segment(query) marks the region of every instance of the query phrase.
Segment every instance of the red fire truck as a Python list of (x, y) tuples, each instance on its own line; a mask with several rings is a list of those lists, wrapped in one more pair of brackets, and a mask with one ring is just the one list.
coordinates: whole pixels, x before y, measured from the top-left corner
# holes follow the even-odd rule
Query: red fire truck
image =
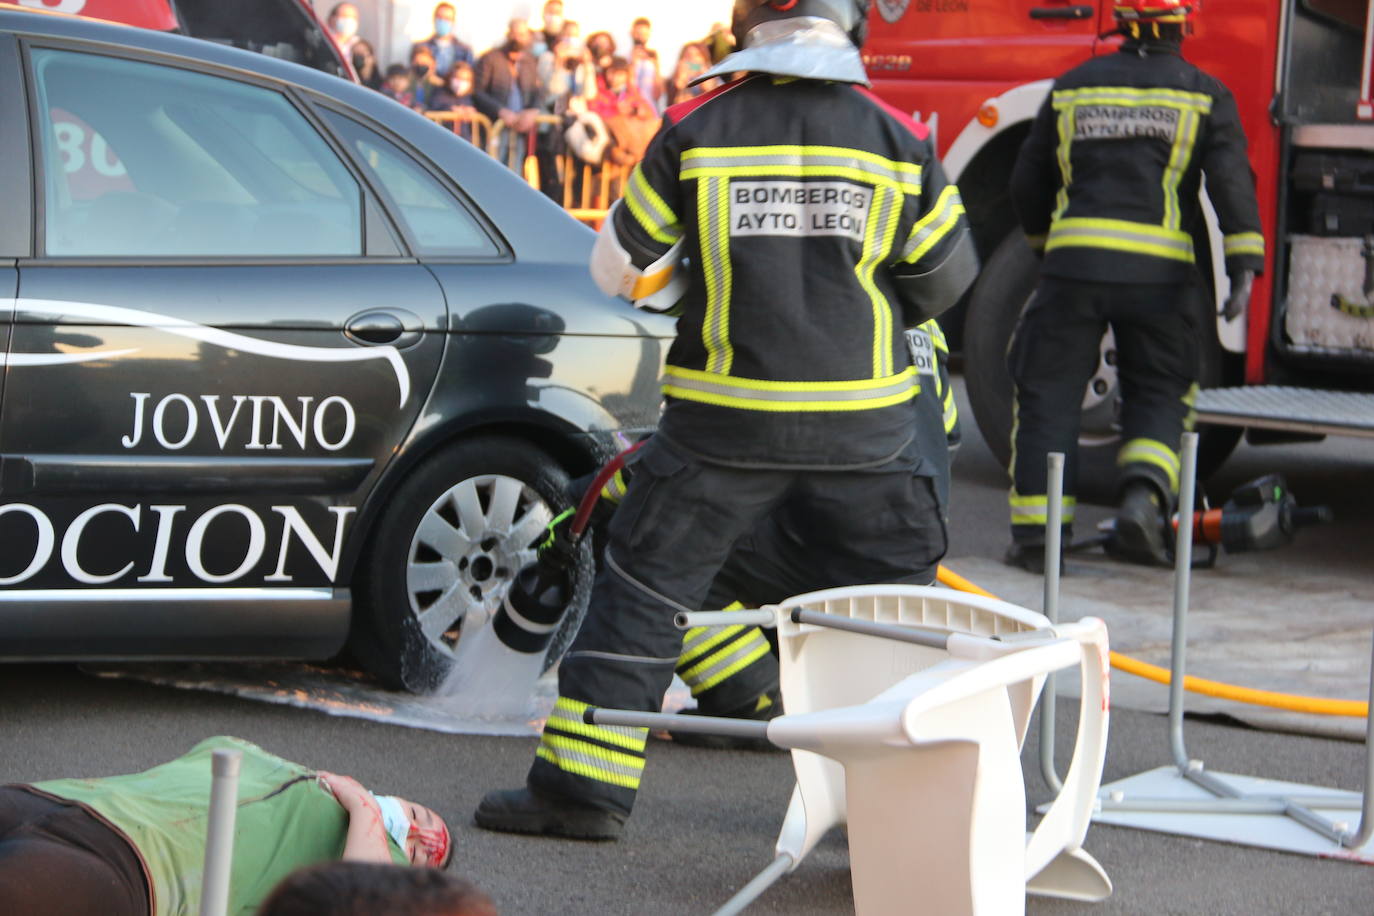
[[(1228, 84), (1236, 98), (1247, 135), (1268, 252), (1267, 271), (1256, 282), (1247, 314), (1231, 322), (1211, 317), (1229, 290), (1214, 213), (1204, 197), (1205, 224), (1193, 228), (1202, 280), (1196, 299), (1215, 329), (1204, 343), (1199, 419), (1206, 423), (1200, 462), (1204, 473), (1220, 465), (1246, 428), (1251, 441), (1272, 441), (1335, 434), (1374, 435), (1374, 327), (1374, 115), (1369, 98), (1374, 15), (1367, 0), (1200, 0), (1194, 35), (1184, 44), (1184, 56)], [(979, 428), (1004, 464), (1010, 453), (1011, 387), (1004, 356), (1009, 337), (1036, 281), (1037, 262), (1025, 243), (1009, 203), (1008, 182), (1015, 156), (1055, 77), (1088, 58), (1116, 50), (1111, 0), (875, 0), (865, 59), (877, 93), (933, 129), (948, 173), (960, 188), (984, 261), (982, 275), (948, 329), (962, 341), (968, 390)], [(1100, 368), (1086, 390), (1082, 410), (1081, 475), (1102, 479), (1118, 442), (1115, 355), (1110, 333), (1104, 338)]]

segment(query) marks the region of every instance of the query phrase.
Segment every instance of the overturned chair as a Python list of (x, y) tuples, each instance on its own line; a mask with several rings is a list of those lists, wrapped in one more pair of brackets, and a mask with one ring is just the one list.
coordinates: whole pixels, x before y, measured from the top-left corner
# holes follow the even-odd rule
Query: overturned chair
[[(1105, 624), (1094, 618), (1052, 627), (1043, 615), (995, 600), (934, 588), (889, 585), (842, 588), (813, 593), (755, 611), (679, 615), (680, 627), (751, 624), (778, 628), (784, 715), (767, 722), (592, 709), (587, 720), (606, 725), (633, 725), (759, 736), (791, 750), (798, 780), (770, 864), (717, 912), (736, 914), (802, 861), (831, 828), (847, 823), (856, 910), (861, 914), (910, 912), (915, 898), (925, 911), (943, 914), (1021, 914), (1027, 892), (1087, 901), (1104, 899), (1112, 885), (1098, 863), (1082, 849), (1103, 768), (1108, 718), (1108, 651)], [(1079, 731), (1065, 785), (1033, 833), (1026, 834), (1026, 804), (1019, 752), (1046, 674), (1076, 665), (1082, 674)]]

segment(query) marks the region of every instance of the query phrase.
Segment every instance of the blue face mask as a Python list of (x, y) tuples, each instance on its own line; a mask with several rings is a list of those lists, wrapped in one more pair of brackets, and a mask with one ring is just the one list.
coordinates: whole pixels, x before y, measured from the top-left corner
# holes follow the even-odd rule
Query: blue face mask
[(453, 27), (453, 22), (446, 19), (436, 19), (434, 23), (435, 34), (440, 37), (446, 37), (451, 34)]
[(399, 799), (393, 796), (374, 796), (382, 815), (384, 827), (391, 838), (403, 852), (406, 848), (406, 844), (411, 824), (403, 809)]

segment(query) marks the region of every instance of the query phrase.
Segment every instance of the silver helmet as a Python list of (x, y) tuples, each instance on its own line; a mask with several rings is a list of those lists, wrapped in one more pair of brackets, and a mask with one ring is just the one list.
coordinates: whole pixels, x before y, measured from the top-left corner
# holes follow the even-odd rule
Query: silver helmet
[(736, 72), (750, 72), (869, 85), (860, 52), (866, 37), (870, 0), (736, 0), (733, 11), (732, 24), (737, 50), (695, 81), (699, 81)]

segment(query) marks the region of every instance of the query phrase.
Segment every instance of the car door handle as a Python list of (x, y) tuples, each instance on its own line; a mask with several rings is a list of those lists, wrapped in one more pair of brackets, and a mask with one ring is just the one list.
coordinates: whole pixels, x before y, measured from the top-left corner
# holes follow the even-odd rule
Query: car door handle
[(1069, 6), (1041, 7), (1032, 7), (1029, 12), (1030, 18), (1038, 20), (1053, 19), (1063, 19), (1078, 20), (1091, 18), (1095, 13), (1095, 7), (1087, 5), (1071, 5)]
[(423, 323), (420, 318), (412, 313), (398, 309), (371, 309), (349, 318), (344, 325), (344, 334), (356, 343), (368, 346), (381, 346), (390, 345), (402, 350), (421, 341), (423, 334)]

